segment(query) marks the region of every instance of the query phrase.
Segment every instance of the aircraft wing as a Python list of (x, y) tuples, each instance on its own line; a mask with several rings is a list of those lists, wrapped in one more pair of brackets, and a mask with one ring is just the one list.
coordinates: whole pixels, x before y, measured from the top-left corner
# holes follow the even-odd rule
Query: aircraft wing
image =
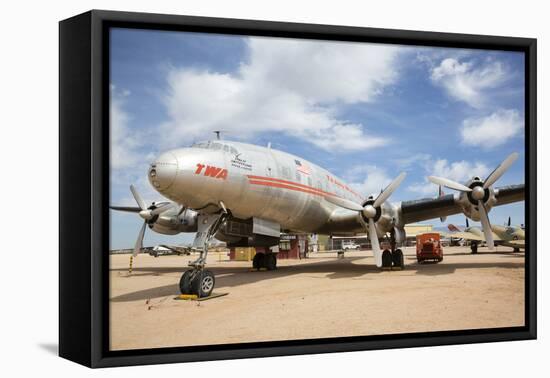
[(510, 241), (506, 241), (507, 246), (508, 245), (517, 246), (519, 248), (525, 248), (525, 240), (508, 240)]
[[(482, 234), (480, 235), (470, 232), (463, 231), (465, 232), (460, 232), (446, 233), (445, 236), (450, 238), (461, 239), (479, 241), (486, 241), (484, 235)], [(499, 238), (493, 231), (493, 237), (494, 241), (500, 241), (503, 239)]]
[[(459, 194), (450, 194), (435, 198), (430, 198), (401, 202), (401, 224), (408, 224), (462, 213), (462, 209), (459, 203)], [(524, 184), (501, 187), (495, 189), (495, 196), (497, 200), (496, 206), (498, 206), (524, 200), (525, 195), (524, 190)]]
[(189, 249), (185, 247), (178, 246), (174, 246), (163, 244), (162, 244), (158, 246), (160, 246), (170, 250), (175, 253), (180, 254), (190, 255)]
[(451, 238), (460, 239), (470, 240), (481, 241), (485, 241), (485, 237), (469, 232), (457, 232), (453, 233), (447, 233), (446, 236)]

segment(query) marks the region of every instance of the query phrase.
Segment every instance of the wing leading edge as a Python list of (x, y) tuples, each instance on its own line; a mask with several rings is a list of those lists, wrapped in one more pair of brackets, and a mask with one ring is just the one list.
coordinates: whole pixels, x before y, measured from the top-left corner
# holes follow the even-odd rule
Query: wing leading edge
[[(436, 198), (430, 198), (401, 202), (401, 216), (400, 223), (403, 225), (462, 213), (462, 208), (459, 202), (459, 194), (450, 194)], [(521, 184), (502, 187), (495, 189), (495, 196), (497, 200), (496, 206), (517, 202), (525, 199), (525, 184)]]

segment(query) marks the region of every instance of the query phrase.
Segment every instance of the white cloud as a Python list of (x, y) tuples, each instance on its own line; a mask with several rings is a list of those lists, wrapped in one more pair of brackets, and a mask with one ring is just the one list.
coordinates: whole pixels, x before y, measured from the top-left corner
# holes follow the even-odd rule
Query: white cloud
[(371, 165), (361, 165), (353, 167), (347, 172), (346, 177), (350, 182), (350, 186), (362, 195), (368, 196), (374, 194), (375, 196), (391, 182), (393, 178), (387, 175), (386, 171), (379, 167)]
[(513, 110), (507, 110), (501, 109), (485, 117), (471, 118), (464, 120), (460, 131), (463, 143), (472, 146), (477, 146), (489, 149), (503, 144), (512, 138), (520, 134), (524, 127), (524, 121), (517, 111)]
[(482, 65), (476, 66), (473, 61), (467, 61), (461, 62), (454, 58), (446, 58), (437, 66), (432, 68), (431, 73), (431, 78), (434, 83), (444, 88), (448, 95), (457, 100), (462, 101), (475, 108), (482, 108), (486, 106), (488, 96), (486, 92), (489, 89), (495, 88), (503, 84), (507, 76), (507, 72), (504, 66), (501, 62), (494, 60), (488, 60)]
[(232, 74), (185, 68), (173, 68), (168, 75), (168, 92), (164, 100), (170, 120), (162, 126), (162, 133), (166, 138), (167, 145), (181, 145), (199, 138), (209, 137), (213, 130), (225, 130), (231, 137), (245, 139), (261, 132), (277, 131), (300, 138), (327, 150), (361, 150), (385, 145), (389, 140), (366, 132), (364, 125), (339, 118), (338, 111), (341, 105), (371, 102), (397, 79), (396, 58), (400, 51), (398, 47), (384, 45), (307, 41), (261, 38), (251, 38), (248, 42), (247, 62), (242, 62), (238, 73)]
[[(486, 177), (492, 170), (485, 164), (481, 162), (477, 162), (471, 163), (464, 160), (461, 161), (451, 162), (445, 159), (438, 159), (427, 163), (424, 167), (425, 168), (426, 176), (431, 175), (450, 179), (458, 182), (463, 183), (475, 176), (478, 176), (482, 178)], [(424, 181), (415, 183), (408, 187), (409, 191), (425, 195), (436, 195), (438, 191), (438, 187), (434, 184), (430, 182), (425, 177)]]
[(138, 156), (134, 150), (138, 145), (138, 140), (133, 133), (129, 124), (131, 117), (124, 109), (125, 98), (129, 96), (130, 92), (126, 90), (120, 92), (113, 86), (111, 86), (110, 119), (111, 158), (110, 161), (112, 169), (118, 169), (130, 167), (136, 164)]

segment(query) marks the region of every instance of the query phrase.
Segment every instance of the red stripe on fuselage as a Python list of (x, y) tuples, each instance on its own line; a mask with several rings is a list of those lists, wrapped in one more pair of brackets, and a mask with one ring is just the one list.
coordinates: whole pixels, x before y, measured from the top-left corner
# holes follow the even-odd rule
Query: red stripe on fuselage
[[(264, 181), (250, 180), (249, 183), (252, 184), (264, 186), (281, 188), (286, 189), (290, 189), (290, 190), (302, 192), (319, 196), (325, 196), (325, 194), (317, 191), (305, 189), (280, 183), (274, 182)], [(333, 194), (329, 195), (335, 196), (337, 196)]]
[(320, 189), (294, 182), (275, 178), (259, 176), (251, 175), (247, 176), (252, 184), (252, 180), (262, 180), (261, 183), (268, 182), (275, 182), (284, 184), (287, 186), (291, 185), (293, 188), (297, 187), (303, 189), (316, 192), (320, 195), (324, 195), (339, 196), (334, 193), (326, 192)]

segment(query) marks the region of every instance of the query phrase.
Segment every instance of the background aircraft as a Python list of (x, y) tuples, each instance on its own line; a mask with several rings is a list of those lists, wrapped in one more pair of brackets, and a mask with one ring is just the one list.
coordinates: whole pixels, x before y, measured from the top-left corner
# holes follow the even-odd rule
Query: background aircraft
[[(507, 226), (491, 225), (493, 239), (496, 245), (501, 245), (514, 248), (514, 252), (517, 252), (521, 249), (525, 249), (525, 232), (521, 226), (511, 226), (511, 220), (509, 217)], [(477, 253), (477, 247), (486, 240), (484, 233), (479, 227), (474, 226), (470, 227), (469, 224), (468, 219), (466, 219), (466, 227), (463, 231), (453, 224), (449, 224), (448, 227), (451, 233), (445, 235), (446, 237), (463, 239), (471, 242), (470, 243), (472, 253)]]
[[(136, 242), (134, 253), (138, 253), (142, 247), (144, 233), (147, 227), (157, 232), (172, 235), (181, 232), (197, 232), (192, 246), (201, 250), (200, 258), (188, 264), (192, 268), (182, 275), (180, 286), (181, 293), (194, 293), (200, 296), (208, 296), (216, 283), (213, 273), (205, 269), (208, 242), (213, 238), (226, 242), (229, 247), (243, 246), (269, 247), (278, 245), (281, 232), (296, 232), (338, 235), (368, 234), (377, 266), (385, 268), (404, 265), (403, 253), (397, 246), (406, 240), (404, 225), (411, 223), (461, 213), (474, 220), (482, 220), (485, 235), (490, 228), (488, 214), (492, 207), (524, 200), (524, 184), (494, 188), (493, 186), (517, 158), (517, 153), (510, 154), (485, 180), (475, 176), (463, 185), (443, 178), (431, 177), (433, 182), (459, 191), (458, 193), (391, 204), (388, 199), (406, 177), (402, 172), (379, 194), (366, 197), (355, 191), (341, 179), (324, 169), (297, 156), (273, 149), (244, 143), (217, 140), (194, 144), (190, 147), (168, 151), (160, 155), (149, 167), (148, 178), (154, 189), (173, 202), (152, 203), (149, 207), (132, 185), (131, 191), (139, 207), (132, 208), (112, 207), (117, 210), (134, 211), (145, 220)], [(256, 267), (275, 267), (276, 253), (257, 253), (253, 262)], [(390, 234), (390, 248), (381, 252), (379, 241), (386, 234)]]

